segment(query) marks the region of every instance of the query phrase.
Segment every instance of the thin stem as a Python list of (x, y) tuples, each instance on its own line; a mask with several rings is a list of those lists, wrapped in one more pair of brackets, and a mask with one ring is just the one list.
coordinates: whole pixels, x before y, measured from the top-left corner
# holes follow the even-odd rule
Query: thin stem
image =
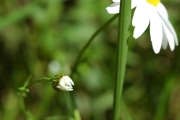
[(164, 120), (166, 116), (168, 104), (170, 97), (171, 91), (173, 87), (174, 83), (175, 85), (177, 75), (179, 74), (179, 71), (180, 65), (175, 63), (178, 63), (180, 59), (179, 55), (177, 55), (180, 51), (176, 51), (175, 56), (174, 60), (173, 58), (171, 69), (170, 70), (169, 69), (170, 73), (166, 78), (164, 88), (162, 89), (162, 93), (161, 93), (158, 105), (156, 107), (156, 111), (155, 115), (154, 120)]
[(75, 120), (81, 120), (80, 113), (77, 107), (74, 95), (73, 91), (71, 92), (69, 92), (69, 93), (71, 100), (71, 104), (73, 109), (73, 113)]
[[(84, 46), (79, 53), (75, 62), (73, 66), (72, 65), (72, 70), (70, 76), (73, 80), (73, 76), (76, 70), (82, 56), (87, 49), (93, 41), (96, 36), (111, 23), (116, 19), (118, 15), (113, 16), (111, 19), (110, 19), (103, 25), (92, 35), (88, 41)], [(75, 118), (75, 120), (81, 120), (80, 114), (77, 108), (76, 101), (75, 103), (75, 98), (73, 92), (69, 92), (70, 96), (73, 109), (73, 113)]]
[(26, 119), (25, 114), (25, 109), (24, 98), (21, 94), (21, 92), (19, 96), (20, 108), (23, 114), (24, 119)]
[(125, 73), (126, 63), (128, 47), (128, 40), (130, 31), (129, 29), (131, 18), (131, 0), (122, 0), (120, 3), (119, 19), (118, 30), (118, 43), (117, 47), (116, 70), (115, 77), (116, 77), (114, 93), (113, 113), (113, 120), (118, 120), (120, 115), (121, 97), (123, 86)]
[(71, 75), (71, 79), (72, 78), (75, 72), (81, 58), (84, 53), (93, 41), (96, 36), (103, 30), (111, 23), (119, 16), (117, 15), (115, 15), (104, 24), (92, 35), (88, 41), (84, 46), (79, 53), (75, 62), (73, 66), (72, 67), (72, 71), (70, 77)]
[(35, 81), (33, 81), (33, 82), (26, 86), (24, 87), (27, 88), (28, 88), (35, 84), (35, 83), (43, 81), (50, 81), (52, 79), (50, 78), (44, 77), (39, 79)]
[(19, 98), (20, 108), (23, 115), (23, 118), (26, 119), (30, 120), (34, 120), (33, 116), (32, 115), (26, 108), (24, 99), (25, 95), (24, 97), (23, 93), (19, 92)]
[(164, 87), (160, 98), (159, 103), (157, 106), (156, 113), (154, 119), (155, 120), (164, 120), (165, 118), (168, 102), (170, 95), (170, 93), (175, 82), (175, 78), (173, 77), (177, 74), (173, 74), (169, 76), (168, 76)]

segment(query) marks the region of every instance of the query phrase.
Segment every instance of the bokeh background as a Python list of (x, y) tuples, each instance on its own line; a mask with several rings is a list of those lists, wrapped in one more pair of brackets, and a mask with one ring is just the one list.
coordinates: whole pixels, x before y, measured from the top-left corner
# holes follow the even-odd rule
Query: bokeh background
[[(53, 90), (50, 82), (41, 82), (33, 85), (25, 98), (25, 106), (28, 113), (25, 117), (20, 107), (20, 102), (18, 88), (22, 86), (30, 75), (32, 81), (44, 77), (52, 77), (58, 73), (70, 74), (72, 65), (74, 64), (79, 52), (95, 31), (113, 16), (106, 13), (105, 8), (113, 2), (110, 0), (36, 0), (1, 0), (0, 3), (0, 120), (7, 120), (68, 120), (72, 119), (71, 103), (67, 92), (62, 91), (58, 92)], [(121, 120), (180, 120), (180, 47), (176, 47), (172, 53), (169, 48), (166, 50), (161, 50), (159, 54), (154, 54), (150, 40), (149, 29), (140, 37), (136, 40), (132, 38), (132, 31), (130, 36), (127, 66), (122, 98), (121, 116)], [(75, 84), (74, 88), (74, 92), (77, 104), (81, 114), (82, 120), (109, 120), (112, 113), (114, 78), (116, 48), (117, 28), (117, 18), (97, 36), (83, 56), (73, 80)], [(180, 38), (180, 0), (161, 0), (167, 9), (169, 14), (169, 18), (177, 33)], [(133, 26), (130, 30), (133, 31)]]

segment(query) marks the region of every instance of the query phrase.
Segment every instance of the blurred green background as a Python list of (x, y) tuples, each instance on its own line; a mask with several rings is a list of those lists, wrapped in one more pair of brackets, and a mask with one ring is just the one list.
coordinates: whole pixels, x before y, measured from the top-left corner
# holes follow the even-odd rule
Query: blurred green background
[[(29, 112), (25, 118), (20, 108), (18, 91), (18, 87), (21, 87), (31, 74), (32, 81), (42, 77), (52, 77), (58, 73), (70, 74), (72, 66), (76, 59), (79, 52), (94, 32), (114, 15), (107, 14), (105, 8), (113, 2), (110, 0), (57, 0), (1, 0), (0, 3), (0, 120), (22, 120), (26, 119), (45, 120), (70, 120), (72, 115), (71, 110), (71, 106), (68, 93), (63, 91), (57, 92), (52, 89), (50, 82), (44, 82), (38, 83), (31, 87), (29, 92), (25, 98), (25, 104), (26, 108)], [(161, 50), (158, 55), (153, 52), (148, 29), (141, 37), (136, 40), (132, 38), (132, 31), (129, 43), (129, 48), (126, 73), (123, 94), (123, 104), (121, 108), (121, 120), (180, 120), (180, 62), (180, 47), (176, 47), (172, 53), (169, 48), (166, 50)], [(117, 18), (113, 23), (103, 30), (93, 42), (84, 55), (73, 80), (75, 84), (74, 88), (74, 92), (77, 104), (81, 114), (82, 120), (109, 120), (112, 112), (114, 77), (116, 48), (117, 28)], [(177, 33), (178, 37), (180, 32), (180, 0), (161, 0), (167, 9), (169, 14), (169, 18)], [(133, 26), (130, 30), (133, 31)]]

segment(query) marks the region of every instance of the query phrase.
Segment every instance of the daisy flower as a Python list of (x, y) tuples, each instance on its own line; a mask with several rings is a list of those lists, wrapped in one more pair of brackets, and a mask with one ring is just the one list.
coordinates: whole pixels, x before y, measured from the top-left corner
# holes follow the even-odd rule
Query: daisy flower
[[(161, 4), (160, 0), (132, 0), (131, 6), (131, 10), (132, 9), (136, 7), (132, 21), (132, 25), (135, 27), (134, 30), (133, 37), (136, 39), (142, 35), (147, 28), (150, 23), (150, 35), (152, 43), (152, 46), (155, 53), (159, 53), (161, 46), (165, 49), (166, 49), (169, 42), (170, 49), (174, 51), (175, 45), (178, 45), (178, 39), (175, 31), (173, 27), (168, 19), (168, 14), (166, 9), (162, 3)], [(109, 14), (115, 14), (119, 12), (120, 2), (120, 0), (113, 0), (114, 3), (108, 7), (106, 8)]]
[(52, 87), (56, 90), (58, 91), (59, 90), (72, 91), (73, 89), (72, 85), (74, 85), (74, 84), (71, 78), (70, 77), (63, 74), (57, 74), (57, 75), (53, 77), (52, 82)]

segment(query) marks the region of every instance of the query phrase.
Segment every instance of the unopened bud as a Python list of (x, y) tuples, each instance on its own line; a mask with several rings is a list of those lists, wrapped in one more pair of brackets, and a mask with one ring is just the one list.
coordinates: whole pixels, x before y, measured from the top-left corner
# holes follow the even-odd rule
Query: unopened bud
[(54, 90), (59, 91), (59, 90), (72, 91), (73, 90), (73, 86), (71, 85), (75, 85), (74, 84), (71, 78), (70, 77), (63, 74), (59, 74), (55, 75), (52, 79), (52, 86)]

